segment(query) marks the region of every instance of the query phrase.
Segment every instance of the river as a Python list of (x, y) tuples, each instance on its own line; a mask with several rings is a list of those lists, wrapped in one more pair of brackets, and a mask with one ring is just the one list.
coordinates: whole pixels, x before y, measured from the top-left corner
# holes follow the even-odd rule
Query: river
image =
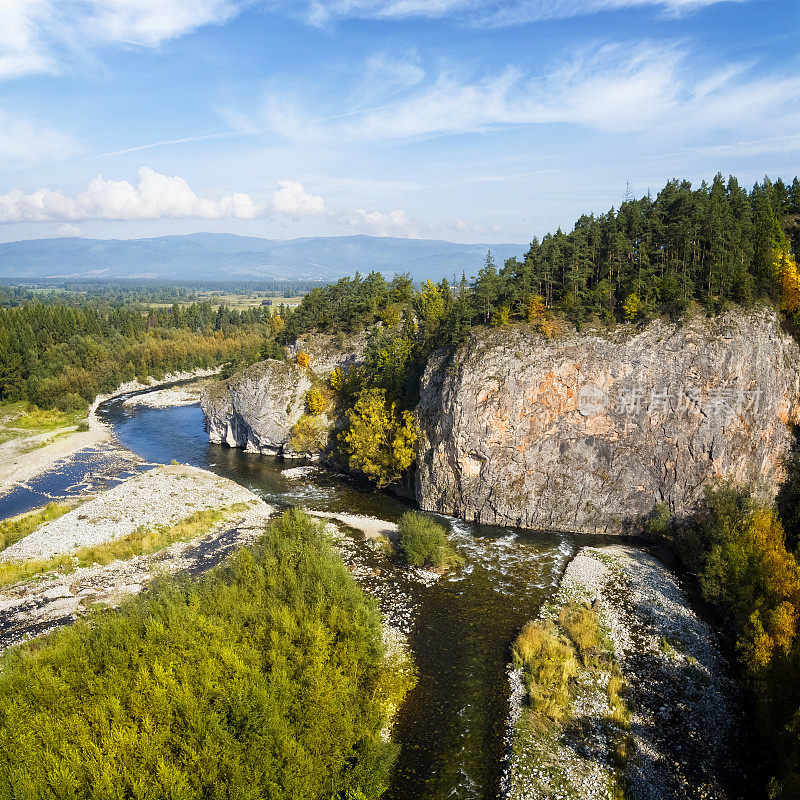
[[(402, 748), (386, 800), (492, 800), (497, 797), (504, 750), (503, 739), (508, 708), (506, 668), (514, 635), (554, 591), (569, 559), (580, 545), (593, 539), (551, 532), (532, 532), (476, 525), (445, 517), (436, 517), (449, 528), (452, 542), (464, 559), (464, 565), (432, 587), (419, 584), (375, 554), (376, 568), (363, 584), (380, 599), (384, 611), (395, 601), (408, 605), (407, 631), (418, 669), (418, 682), (401, 709), (393, 735)], [(277, 507), (295, 505), (318, 511), (355, 513), (395, 521), (409, 506), (354, 480), (317, 467), (298, 479), (285, 476), (283, 471), (299, 465), (209, 444), (198, 405), (165, 408), (129, 407), (117, 398), (102, 405), (98, 415), (112, 426), (118, 442), (144, 459), (138, 469), (175, 460), (209, 470), (236, 481)], [(58, 469), (3, 498), (3, 517), (41, 503), (43, 498), (67, 496), (99, 482), (120, 479), (131, 473), (131, 464), (123, 464), (108, 478), (110, 453), (79, 453)]]

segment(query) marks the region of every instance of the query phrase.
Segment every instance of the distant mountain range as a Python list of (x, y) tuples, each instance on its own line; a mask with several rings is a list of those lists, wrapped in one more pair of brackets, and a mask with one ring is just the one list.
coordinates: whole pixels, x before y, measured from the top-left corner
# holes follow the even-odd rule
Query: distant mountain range
[(363, 273), (373, 270), (386, 274), (409, 272), (414, 279), (436, 279), (475, 275), (490, 249), (499, 268), (511, 255), (520, 258), (528, 247), (517, 244), (459, 244), (446, 241), (363, 236), (321, 237), (281, 240), (212, 233), (200, 233), (143, 239), (117, 240), (74, 238), (53, 238), (0, 243), (0, 281), (49, 278), (86, 278), (109, 279), (128, 278), (174, 280), (330, 280), (359, 271)]

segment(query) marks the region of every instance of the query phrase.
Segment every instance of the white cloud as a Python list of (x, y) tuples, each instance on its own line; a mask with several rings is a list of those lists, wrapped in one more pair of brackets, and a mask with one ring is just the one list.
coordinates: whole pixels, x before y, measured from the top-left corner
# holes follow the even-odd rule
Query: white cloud
[(326, 213), (325, 201), (322, 197), (308, 193), (300, 182), (286, 179), (279, 181), (279, 189), (272, 194), (272, 207), (275, 212), (292, 217), (303, 217), (320, 216)]
[(435, 223), (409, 218), (404, 210), (396, 209), (386, 213), (361, 208), (339, 216), (339, 221), (345, 223), (353, 232), (377, 236), (385, 236), (405, 238), (414, 238), (429, 237), (446, 232), (456, 232), (462, 234), (496, 234), (500, 229), (495, 225), (481, 225), (459, 218), (453, 223)]
[(122, 180), (108, 180), (99, 175), (90, 181), (85, 191), (70, 197), (59, 190), (42, 188), (28, 194), (15, 189), (0, 197), (0, 223), (61, 223), (58, 229), (59, 236), (79, 236), (83, 233), (76, 223), (89, 220), (128, 221), (166, 219), (250, 220), (278, 215), (296, 219), (324, 217), (333, 220), (355, 232), (379, 236), (417, 238), (445, 230), (467, 233), (484, 233), (496, 229), (482, 227), (459, 219), (452, 225), (435, 224), (409, 218), (404, 210), (397, 209), (385, 212), (363, 209), (334, 213), (328, 209), (323, 197), (308, 192), (300, 181), (289, 179), (280, 180), (269, 201), (261, 203), (244, 193), (231, 193), (215, 198), (199, 196), (183, 177), (163, 175), (145, 166), (138, 171), (138, 184)]
[(378, 236), (389, 236), (407, 238), (418, 238), (432, 231), (433, 227), (421, 222), (407, 218), (404, 210), (398, 209), (393, 210), (387, 213), (358, 209), (348, 213), (344, 218), (353, 232)]
[(725, 131), (744, 136), (755, 135), (766, 127), (795, 131), (800, 120), (800, 77), (795, 73), (751, 78), (749, 64), (704, 68), (702, 60), (682, 47), (646, 43), (605, 45), (573, 55), (541, 76), (511, 66), (499, 73), (473, 80), (455, 70), (443, 72), (404, 93), (400, 100), (389, 101), (367, 110), (320, 119), (307, 108), (272, 94), (257, 122), (285, 137), (300, 142), (355, 142), (421, 138), (479, 131), (498, 126), (542, 124), (573, 124), (607, 133), (664, 132), (695, 135), (711, 131)]
[(64, 223), (58, 227), (57, 232), (59, 236), (66, 237), (78, 237), (82, 235), (82, 231), (79, 226), (69, 223)]
[(0, 164), (19, 166), (31, 164), (49, 159), (56, 159), (75, 153), (77, 149), (75, 142), (69, 137), (33, 120), (0, 110)]
[(312, 25), (324, 25), (332, 21), (349, 18), (368, 19), (400, 19), (412, 17), (431, 18), (454, 17), (471, 24), (495, 26), (513, 25), (531, 21), (567, 18), (635, 7), (651, 7), (672, 15), (683, 14), (723, 2), (746, 2), (746, 0), (306, 0), (302, 3), (292, 0), (272, 3), (294, 11), (299, 10)]
[(70, 54), (110, 44), (123, 44), (154, 47), (170, 39), (187, 33), (204, 25), (223, 22), (236, 14), (248, 4), (248, 0), (0, 0), (0, 79), (43, 72), (57, 72), (62, 59)]
[(462, 233), (494, 234), (499, 232), (499, 226), (495, 225), (480, 225), (470, 221), (458, 218), (453, 226), (453, 230)]
[(125, 180), (107, 180), (99, 176), (90, 181), (85, 191), (73, 197), (64, 195), (61, 191), (41, 188), (28, 195), (16, 189), (0, 196), (0, 222), (73, 222), (85, 220), (143, 220), (168, 218), (177, 219), (185, 218), (250, 220), (274, 213), (295, 217), (318, 216), (326, 212), (323, 198), (308, 193), (298, 181), (282, 180), (270, 203), (257, 203), (246, 193), (230, 193), (215, 199), (198, 196), (183, 177), (164, 175), (144, 166), (138, 171), (139, 182), (135, 185)]

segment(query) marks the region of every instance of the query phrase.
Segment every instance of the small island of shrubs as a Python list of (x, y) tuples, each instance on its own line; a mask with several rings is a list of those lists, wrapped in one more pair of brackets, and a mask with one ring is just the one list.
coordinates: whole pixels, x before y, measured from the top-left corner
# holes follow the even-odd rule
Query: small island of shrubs
[(401, 559), (408, 565), (439, 571), (444, 571), (458, 566), (464, 562), (449, 543), (444, 528), (425, 515), (414, 512), (405, 512), (398, 522), (399, 534), (397, 549)]

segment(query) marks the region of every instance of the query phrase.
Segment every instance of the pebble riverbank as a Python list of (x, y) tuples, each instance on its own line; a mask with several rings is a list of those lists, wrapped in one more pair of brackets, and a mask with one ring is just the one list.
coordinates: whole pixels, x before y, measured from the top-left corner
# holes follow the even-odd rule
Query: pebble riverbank
[(1, 561), (24, 561), (30, 559), (44, 559), (123, 538), (140, 528), (175, 524), (201, 510), (222, 508), (240, 503), (248, 503), (257, 499), (252, 493), (235, 483), (203, 470), (183, 465), (158, 467), (129, 479), (89, 500), (56, 520), (44, 524), (0, 554)]
[(747, 776), (735, 775), (729, 757), (731, 743), (742, 717), (736, 685), (728, 675), (727, 664), (714, 631), (693, 612), (685, 594), (665, 566), (652, 556), (634, 548), (616, 545), (602, 548), (583, 548), (569, 564), (557, 594), (541, 611), (540, 619), (555, 619), (561, 607), (570, 602), (593, 605), (613, 645), (614, 653), (628, 686), (630, 707), (629, 754), (624, 767), (614, 763), (603, 719), (609, 710), (605, 687), (579, 675), (573, 713), (580, 723), (554, 735), (528, 723), (525, 711), (526, 699), (520, 671), (510, 667), (511, 705), (506, 743), (508, 758), (500, 788), (503, 800), (535, 800), (549, 798), (584, 800), (615, 800), (617, 787), (624, 786), (625, 797), (634, 800), (659, 800), (739, 798)]

